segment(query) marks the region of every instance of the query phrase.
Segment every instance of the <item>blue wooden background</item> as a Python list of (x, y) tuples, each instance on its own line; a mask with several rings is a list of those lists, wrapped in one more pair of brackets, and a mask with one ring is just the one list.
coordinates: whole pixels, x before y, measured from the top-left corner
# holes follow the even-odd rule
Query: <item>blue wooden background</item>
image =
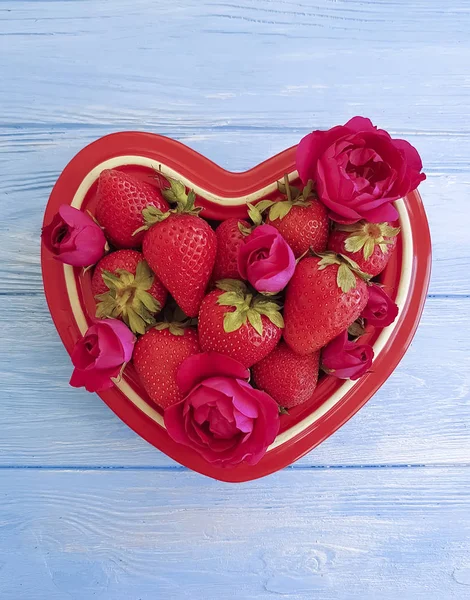
[[(470, 598), (470, 236), (469, 232), (470, 44), (470, 2), (461, 0), (0, 0), (0, 600), (205, 600), (220, 599), (265, 600), (284, 597), (290, 600), (462, 600)], [(71, 366), (49, 317), (42, 290), (39, 257), (39, 234), (43, 210), (54, 182), (69, 159), (86, 144), (109, 132), (132, 129), (152, 131), (175, 137), (229, 169), (244, 170), (292, 144), (310, 130), (339, 124), (356, 114), (366, 115), (396, 136), (405, 137), (420, 150), (428, 177), (421, 189), (431, 225), (434, 249), (432, 285), (420, 329), (405, 359), (383, 388), (351, 422), (294, 466), (265, 479), (237, 486), (212, 481), (183, 469), (144, 442), (118, 420), (97, 396), (68, 387)]]

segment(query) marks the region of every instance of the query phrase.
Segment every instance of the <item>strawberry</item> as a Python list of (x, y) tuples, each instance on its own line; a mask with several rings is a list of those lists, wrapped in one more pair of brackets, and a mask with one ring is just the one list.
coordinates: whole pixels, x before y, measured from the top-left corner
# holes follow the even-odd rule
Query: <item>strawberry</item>
[(344, 225), (336, 224), (328, 241), (328, 249), (332, 251), (349, 257), (356, 263), (363, 272), (376, 276), (384, 270), (397, 244), (397, 238), (400, 228), (392, 226), (388, 223), (369, 223), (364, 220), (351, 225)]
[(283, 184), (278, 183), (279, 190), (286, 195), (287, 199), (274, 202), (263, 201), (255, 206), (260, 210), (267, 211), (268, 216), (266, 222), (277, 229), (292, 249), (297, 259), (310, 249), (315, 252), (321, 252), (325, 250), (327, 244), (329, 229), (329, 221), (326, 207), (312, 195), (312, 184), (310, 180), (301, 193), (299, 189), (290, 185), (286, 175)]
[(212, 275), (212, 280), (215, 281), (222, 279), (238, 279), (240, 276), (238, 270), (238, 251), (243, 242), (244, 238), (250, 231), (250, 225), (247, 221), (235, 218), (225, 220), (218, 226), (215, 232), (217, 239), (217, 254)]
[(134, 366), (149, 397), (160, 407), (164, 409), (183, 399), (176, 383), (176, 377), (177, 371), (182, 362), (191, 355), (199, 353), (199, 344), (196, 330), (190, 327), (184, 328), (178, 323), (158, 323), (156, 327), (151, 329), (136, 342), (132, 359)]
[(192, 190), (187, 196), (183, 183), (170, 179), (171, 188), (163, 191), (164, 195), (177, 201), (177, 207), (164, 213), (151, 205), (142, 212), (146, 223), (141, 229), (148, 229), (143, 242), (143, 254), (151, 268), (158, 276), (184, 312), (191, 317), (196, 317), (214, 266), (217, 248), (216, 234), (205, 220), (197, 216), (201, 209), (194, 207), (195, 195)]
[(254, 381), (259, 388), (263, 390), (276, 400), (281, 407), (290, 408), (303, 403), (310, 399), (316, 387), (318, 378), (320, 352), (318, 351), (306, 356), (300, 356), (294, 352), (282, 341), (269, 355), (253, 366), (252, 373)]
[(112, 169), (107, 169), (101, 172), (98, 181), (96, 210), (95, 215), (98, 222), (104, 229), (106, 236), (115, 247), (122, 248), (133, 248), (141, 245), (144, 234), (134, 236), (133, 232), (144, 224), (142, 213), (143, 209), (150, 205), (164, 211), (168, 210), (168, 205), (159, 189), (149, 183), (143, 182), (136, 178), (123, 172)]
[(202, 351), (212, 350), (229, 356), (241, 362), (244, 366), (249, 367), (263, 358), (272, 351), (280, 340), (283, 321), (279, 306), (274, 299), (259, 294), (252, 296), (243, 282), (229, 279), (218, 281), (216, 285), (218, 289), (208, 294), (202, 302), (199, 314), (199, 339)]
[(147, 326), (155, 323), (154, 314), (158, 313), (166, 302), (167, 292), (159, 280), (151, 271), (142, 254), (134, 250), (118, 250), (107, 255), (100, 260), (96, 266), (93, 275), (91, 284), (92, 292), (98, 302), (96, 314), (97, 317), (121, 318), (130, 328), (133, 332), (143, 334)]
[(368, 300), (368, 291), (366, 282), (370, 277), (361, 272), (353, 261), (333, 253), (325, 253), (317, 256), (304, 258), (298, 264), (295, 272), (287, 288), (284, 309), (284, 317), (285, 321), (284, 338), (286, 342), (293, 351), (301, 355), (308, 355), (322, 347), (350, 326), (360, 315)]

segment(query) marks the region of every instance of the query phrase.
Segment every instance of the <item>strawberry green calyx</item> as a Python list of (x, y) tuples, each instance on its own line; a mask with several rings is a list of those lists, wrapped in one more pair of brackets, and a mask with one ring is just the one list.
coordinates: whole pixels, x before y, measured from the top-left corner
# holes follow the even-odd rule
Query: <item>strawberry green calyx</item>
[(252, 232), (252, 228), (251, 227), (247, 227), (241, 222), (238, 223), (238, 228), (241, 234), (246, 237), (247, 236)]
[(202, 210), (202, 207), (194, 207), (196, 196), (194, 190), (190, 190), (187, 194), (185, 184), (180, 181), (167, 176), (166, 178), (171, 187), (161, 189), (162, 194), (169, 204), (176, 204), (176, 208), (169, 211), (171, 212), (184, 213), (196, 215)]
[[(253, 208), (250, 204), (249, 216), (257, 226), (262, 223), (262, 214), (267, 210), (270, 221), (281, 220), (289, 214), (293, 206), (307, 207), (311, 205), (311, 198), (315, 197), (312, 190), (313, 186), (312, 180), (309, 180), (307, 184), (302, 191), (297, 187), (290, 185), (287, 174), (285, 174), (283, 182), (277, 182), (278, 189), (282, 194), (286, 196), (285, 200), (276, 201), (268, 200), (263, 200), (259, 202)], [(255, 220), (258, 213), (259, 217)]]
[(144, 334), (147, 328), (155, 323), (154, 315), (162, 308), (159, 303), (148, 291), (154, 282), (154, 276), (146, 261), (140, 261), (137, 266), (135, 275), (123, 269), (119, 269), (114, 273), (105, 270), (101, 273), (103, 281), (108, 288), (108, 292), (95, 296), (98, 301), (96, 312), (97, 318), (121, 318), (126, 323), (133, 333)]
[(387, 238), (392, 238), (397, 236), (400, 231), (400, 227), (393, 227), (386, 223), (370, 223), (365, 221), (361, 221), (357, 223), (349, 225), (336, 225), (336, 229), (340, 231), (351, 232), (345, 241), (345, 249), (349, 252), (356, 252), (363, 251), (363, 255), (366, 260), (371, 257), (376, 246), (379, 246), (383, 254), (388, 253), (388, 246), (391, 242)]
[(277, 302), (276, 298), (268, 298), (260, 294), (255, 294), (249, 293), (247, 286), (241, 281), (228, 279), (217, 281), (216, 287), (224, 293), (219, 296), (217, 303), (222, 306), (230, 306), (236, 309), (232, 312), (226, 313), (224, 317), (224, 329), (227, 334), (236, 331), (241, 327), (248, 322), (255, 330), (259, 335), (263, 335), (263, 330), (262, 315), (264, 315), (276, 326), (280, 328), (284, 328), (284, 321), (281, 312), (281, 305)]
[(160, 331), (163, 330), (168, 329), (171, 334), (175, 336), (183, 336), (185, 328), (188, 326), (186, 323), (176, 321), (168, 322), (160, 322), (155, 324), (154, 328)]
[(202, 207), (195, 207), (194, 205), (196, 198), (195, 192), (191, 190), (187, 196), (184, 202), (178, 201), (175, 208), (168, 210), (170, 211), (163, 212), (159, 209), (151, 205), (148, 206), (141, 212), (144, 219), (144, 225), (137, 229), (133, 234), (134, 235), (142, 231), (148, 230), (154, 225), (163, 221), (168, 218), (173, 214), (188, 214), (196, 216), (202, 211)]
[(170, 185), (170, 187), (161, 189), (162, 194), (167, 202), (172, 203), (185, 204), (187, 200), (188, 196), (186, 193), (186, 188), (184, 184), (180, 181), (167, 176), (166, 179)]
[(368, 283), (372, 276), (361, 271), (357, 263), (348, 257), (343, 255), (330, 252), (326, 252), (324, 253), (315, 253), (315, 255), (321, 259), (319, 263), (318, 270), (323, 270), (329, 266), (334, 265), (338, 265), (337, 282), (338, 287), (345, 293), (356, 287), (356, 275), (364, 281)]

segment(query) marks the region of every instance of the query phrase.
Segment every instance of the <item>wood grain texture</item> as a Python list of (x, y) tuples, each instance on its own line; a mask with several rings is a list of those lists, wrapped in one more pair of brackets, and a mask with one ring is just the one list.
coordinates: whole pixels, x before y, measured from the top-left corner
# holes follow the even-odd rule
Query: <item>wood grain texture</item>
[(235, 486), (205, 479), (187, 472), (177, 474), (165, 472), (12, 471), (0, 495), (1, 534), (0, 541), (0, 596), (6, 600), (80, 600), (91, 598), (102, 600), (216, 600), (265, 600), (284, 596), (292, 600), (332, 600), (356, 598), (363, 600), (396, 600), (398, 596), (411, 600), (467, 600), (469, 592), (470, 488), (466, 485), (467, 469), (404, 469), (301, 471), (287, 470), (259, 481)]
[[(16, 314), (19, 322), (10, 320), (11, 297), (0, 297), (0, 354), (0, 387), (2, 394), (0, 405), (0, 421), (2, 428), (0, 439), (0, 465), (99, 466), (167, 467), (175, 464), (137, 436), (115, 417), (96, 395), (68, 387), (72, 366), (51, 323), (44, 300), (40, 297), (20, 297)], [(470, 432), (467, 426), (470, 408), (470, 358), (467, 339), (470, 322), (470, 299), (431, 299), (427, 303), (421, 325), (412, 345), (399, 367), (376, 395), (353, 419), (329, 439), (299, 462), (298, 466), (425, 464), (470, 464)]]
[[(437, 2), (353, 2), (264, 0), (255, 4), (227, 0), (159, 2), (121, 0), (78, 2), (1, 2), (0, 11), (1, 90), (0, 151), (2, 159), (1, 202), (8, 207), (0, 232), (5, 245), (0, 254), (2, 293), (39, 291), (38, 237), (43, 208), (53, 184), (67, 161), (84, 145), (109, 132), (127, 129), (150, 130), (177, 138), (229, 169), (244, 170), (297, 142), (309, 129), (329, 127), (359, 113), (368, 115), (394, 135), (405, 137), (419, 149), (430, 179), (421, 187), (431, 224), (435, 257), (431, 294), (470, 294), (464, 266), (470, 252), (464, 214), (468, 215), (466, 196), (469, 180), (468, 146), (470, 106), (467, 68), (470, 51), (465, 32), (470, 28), (470, 12), (466, 0), (453, 1), (451, 9), (442, 10)], [(447, 240), (451, 229), (454, 251), (450, 255)]]
[[(91, 134), (86, 130), (67, 132), (66, 140), (58, 140), (54, 146), (46, 150), (37, 147), (22, 155), (16, 153), (14, 143), (10, 145), (13, 155), (2, 163), (3, 174), (0, 180), (0, 201), (3, 207), (3, 219), (0, 225), (0, 262), (1, 294), (40, 293), (42, 288), (39, 258), (40, 243), (39, 238), (44, 209), (53, 185), (68, 160), (85, 145), (108, 132), (104, 128)], [(432, 232), (434, 260), (430, 293), (470, 295), (470, 283), (465, 266), (470, 259), (470, 238), (466, 219), (461, 216), (468, 213), (467, 193), (470, 173), (447, 173), (443, 174), (430, 174), (420, 189), (422, 193)], [(298, 141), (302, 134), (246, 133), (229, 133), (227, 142), (227, 134), (213, 134), (200, 140), (173, 132), (173, 136), (178, 138), (223, 166), (238, 170), (245, 170)], [(449, 245), (449, 235), (452, 231), (452, 251)], [(442, 206), (446, 206), (446, 211), (442, 211)]]
[[(469, 500), (470, 332), (470, 239), (468, 232), (470, 105), (470, 6), (467, 0), (444, 3), (433, 0), (0, 0), (0, 487), (0, 599), (5, 600), (153, 600), (270, 599), (283, 596), (292, 600), (466, 600), (470, 594)], [(44, 207), (52, 186), (68, 160), (86, 144), (107, 133), (128, 129), (152, 131), (177, 138), (230, 170), (244, 170), (295, 143), (308, 131), (341, 123), (356, 114), (367, 115), (393, 135), (406, 138), (420, 150), (428, 177), (421, 189), (432, 231), (434, 260), (430, 297), (418, 334), (403, 362), (379, 393), (348, 424), (298, 464), (264, 480), (238, 486), (217, 483), (179, 468), (124, 426), (96, 396), (68, 387), (70, 364), (53, 327), (43, 298), (39, 262), (39, 235)]]

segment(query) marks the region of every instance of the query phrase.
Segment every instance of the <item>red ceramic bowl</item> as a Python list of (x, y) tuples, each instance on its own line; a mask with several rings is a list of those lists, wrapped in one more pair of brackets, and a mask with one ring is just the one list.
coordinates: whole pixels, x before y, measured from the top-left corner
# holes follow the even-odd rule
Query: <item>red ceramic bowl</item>
[[(123, 380), (110, 390), (99, 394), (103, 401), (135, 432), (179, 463), (208, 476), (224, 481), (239, 482), (259, 478), (291, 464), (327, 438), (357, 412), (388, 378), (403, 356), (416, 330), (425, 300), (430, 276), (431, 248), (428, 224), (419, 194), (415, 191), (396, 203), (400, 216), (401, 234), (397, 248), (381, 279), (401, 309), (395, 324), (381, 330), (369, 333), (366, 341), (374, 345), (375, 357), (372, 372), (353, 383), (323, 376), (311, 400), (282, 417), (280, 433), (261, 461), (256, 466), (240, 465), (234, 468), (221, 468), (209, 464), (193, 451), (174, 442), (166, 433), (161, 411), (146, 395), (131, 365), (127, 366)], [(97, 178), (104, 168), (117, 168), (151, 182), (154, 168), (160, 168), (162, 173), (180, 179), (196, 191), (205, 218), (217, 220), (246, 215), (246, 202), (275, 195), (277, 182), (287, 172), (292, 182), (297, 179), (294, 157), (295, 147), (286, 150), (248, 171), (241, 173), (228, 172), (179, 142), (155, 134), (128, 132), (106, 136), (88, 146), (76, 155), (63, 171), (52, 191), (44, 216), (44, 225), (49, 223), (61, 204), (65, 203), (84, 210), (94, 208)], [(52, 317), (65, 347), (70, 354), (75, 343), (86, 330), (94, 313), (95, 306), (90, 287), (90, 274), (56, 261), (43, 246), (41, 258), (45, 293)]]

